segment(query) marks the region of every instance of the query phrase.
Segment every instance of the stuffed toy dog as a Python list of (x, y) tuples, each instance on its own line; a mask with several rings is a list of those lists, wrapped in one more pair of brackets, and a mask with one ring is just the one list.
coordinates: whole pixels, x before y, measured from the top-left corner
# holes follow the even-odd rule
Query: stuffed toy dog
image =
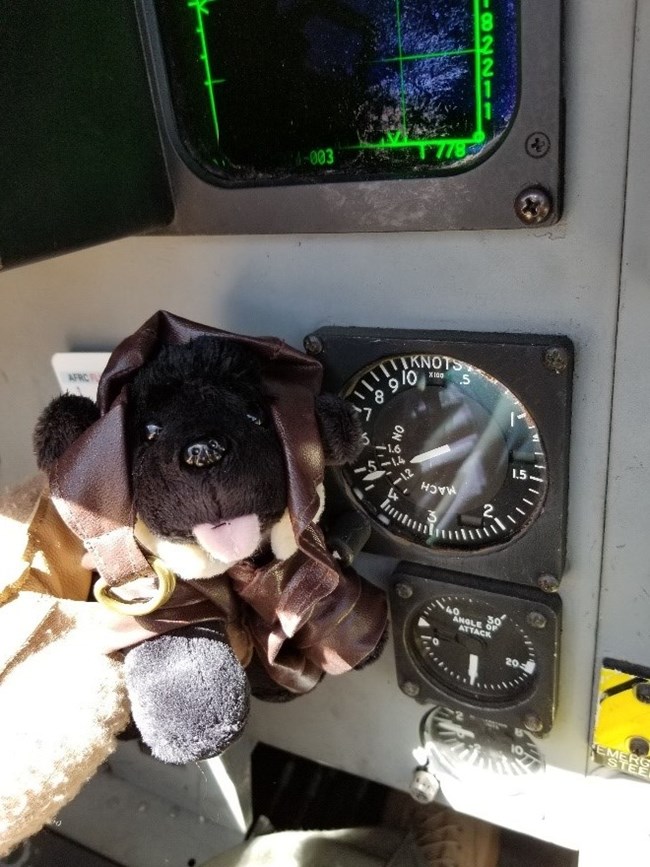
[(323, 465), (351, 460), (360, 446), (360, 429), (352, 408), (334, 395), (320, 395), (321, 365), (275, 339), (252, 338), (217, 331), (160, 311), (114, 351), (100, 382), (97, 403), (68, 394), (55, 399), (42, 414), (35, 432), (36, 459), (49, 478), (52, 501), (64, 522), (86, 547), (85, 562), (99, 573), (93, 595), (108, 611), (105, 627), (113, 636), (106, 646), (125, 648), (126, 683), (134, 720), (151, 753), (166, 762), (183, 763), (219, 754), (242, 733), (248, 715), (250, 686), (262, 699), (283, 700), (310, 691), (325, 673), (339, 674), (365, 665), (379, 654), (386, 630), (387, 610), (384, 594), (332, 558), (317, 523), (323, 510)]

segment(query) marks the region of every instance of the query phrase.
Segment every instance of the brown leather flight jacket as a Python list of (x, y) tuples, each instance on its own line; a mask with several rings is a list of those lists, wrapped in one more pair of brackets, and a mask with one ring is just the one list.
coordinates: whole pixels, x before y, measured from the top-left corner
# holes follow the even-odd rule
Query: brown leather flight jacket
[(248, 337), (201, 326), (161, 310), (115, 349), (100, 381), (98, 393), (99, 418), (66, 451), (50, 473), (51, 497), (65, 523), (84, 543), (94, 560), (97, 571), (114, 588), (152, 571), (132, 532), (135, 522), (125, 430), (129, 384), (141, 366), (154, 356), (161, 345), (185, 343), (201, 335), (214, 335), (246, 345), (262, 358), (266, 387), (273, 396), (273, 420), (283, 449), (288, 483), (288, 507), (298, 551), (285, 560), (272, 559), (260, 566), (246, 560), (219, 577), (180, 582), (167, 605), (141, 620), (143, 627), (157, 634), (188, 623), (218, 619), (225, 622), (232, 645), (245, 665), (254, 652), (271, 679), (294, 694), (308, 692), (324, 673), (339, 674), (359, 665), (372, 654), (386, 631), (387, 609), (385, 594), (350, 569), (342, 570), (327, 549), (320, 529), (314, 522), (320, 503), (317, 490), (323, 479), (324, 459), (313, 403), (320, 390), (322, 371), (319, 363), (275, 338)]

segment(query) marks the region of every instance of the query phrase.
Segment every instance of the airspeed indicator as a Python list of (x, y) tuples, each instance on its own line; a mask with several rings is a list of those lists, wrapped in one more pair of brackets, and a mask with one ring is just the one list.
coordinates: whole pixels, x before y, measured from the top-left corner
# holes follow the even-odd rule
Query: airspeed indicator
[(447, 355), (421, 353), (388, 356), (361, 370), (348, 385), (343, 394), (356, 408), (362, 421), (364, 448), (358, 459), (344, 470), (345, 481), (360, 508), (387, 531), (412, 543), (435, 549), (483, 549), (502, 544), (526, 530), (541, 510), (548, 488), (546, 455), (536, 423), (519, 399), (500, 381), (479, 368)]

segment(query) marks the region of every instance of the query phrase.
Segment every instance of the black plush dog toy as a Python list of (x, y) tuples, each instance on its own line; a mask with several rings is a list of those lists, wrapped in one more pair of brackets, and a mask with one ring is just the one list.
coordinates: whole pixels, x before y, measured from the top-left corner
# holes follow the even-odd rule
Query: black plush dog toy
[(124, 647), (134, 642), (133, 617), (144, 640), (126, 651), (125, 668), (134, 721), (153, 754), (164, 761), (182, 763), (219, 754), (242, 733), (249, 711), (249, 685), (262, 698), (281, 700), (310, 691), (325, 673), (338, 674), (364, 665), (377, 656), (387, 627), (385, 596), (350, 569), (342, 569), (327, 549), (317, 522), (323, 510), (323, 466), (352, 459), (360, 446), (360, 427), (349, 405), (333, 395), (320, 395), (320, 365), (277, 340), (245, 337), (202, 327), (161, 311), (114, 351), (100, 383), (97, 402), (65, 394), (48, 405), (36, 427), (35, 444), (39, 466), (48, 473), (52, 499), (68, 527), (82, 539), (99, 574), (94, 597), (113, 611), (115, 631), (125, 630)]

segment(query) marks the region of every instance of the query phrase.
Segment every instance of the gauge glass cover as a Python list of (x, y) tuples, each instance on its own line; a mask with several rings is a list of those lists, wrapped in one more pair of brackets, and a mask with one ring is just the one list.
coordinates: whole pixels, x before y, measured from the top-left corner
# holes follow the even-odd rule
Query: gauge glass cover
[(454, 695), (464, 697), (471, 701), (486, 703), (513, 703), (530, 692), (536, 680), (537, 662), (534, 644), (524, 628), (495, 600), (494, 604), (465, 593), (436, 595), (414, 612), (407, 626), (407, 641), (415, 662), (425, 674)]
[(422, 177), (468, 170), (487, 157), (505, 137), (516, 113), (519, 90), (519, 0), (365, 0), (187, 0), (155, 0), (173, 105), (182, 142), (193, 157), (217, 181), (240, 184), (326, 180), (360, 180), (376, 177)]
[(548, 487), (546, 458), (540, 434), (530, 413), (504, 384), (477, 367), (446, 355), (412, 354), (386, 357), (361, 371), (343, 391), (362, 418), (364, 448), (357, 460), (342, 471), (352, 497), (383, 531), (426, 548), (479, 550), (505, 543), (528, 527), (542, 508)]

